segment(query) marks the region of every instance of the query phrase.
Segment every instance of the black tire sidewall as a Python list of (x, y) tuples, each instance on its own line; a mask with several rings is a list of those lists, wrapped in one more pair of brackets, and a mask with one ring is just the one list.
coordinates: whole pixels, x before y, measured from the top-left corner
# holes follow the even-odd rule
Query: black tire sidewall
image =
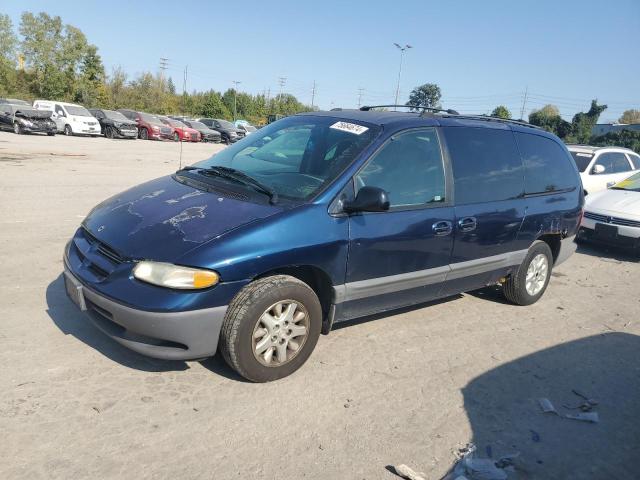
[[(242, 374), (251, 380), (259, 382), (273, 381), (290, 375), (302, 366), (312, 353), (317, 343), (320, 334), (322, 323), (322, 310), (318, 299), (313, 290), (301, 283), (293, 281), (284, 283), (277, 288), (271, 290), (258, 298), (252, 297), (243, 315), (236, 339), (235, 346), (238, 362), (243, 370)], [(291, 361), (282, 366), (276, 367), (267, 367), (258, 362), (253, 353), (252, 337), (255, 325), (261, 315), (272, 305), (283, 300), (294, 300), (302, 304), (306, 309), (309, 315), (309, 332), (306, 341), (301, 350)]]
[(67, 136), (72, 136), (73, 134), (71, 127), (69, 125), (65, 125), (64, 130), (64, 134)]
[[(521, 289), (520, 295), (524, 305), (530, 305), (538, 301), (542, 297), (546, 290), (550, 281), (553, 265), (553, 258), (551, 250), (546, 242), (536, 242), (530, 249), (520, 267), (517, 274), (519, 277), (519, 285)], [(541, 253), (547, 257), (548, 266), (547, 275), (543, 289), (535, 295), (530, 295), (526, 290), (526, 277), (529, 266), (532, 260)]]

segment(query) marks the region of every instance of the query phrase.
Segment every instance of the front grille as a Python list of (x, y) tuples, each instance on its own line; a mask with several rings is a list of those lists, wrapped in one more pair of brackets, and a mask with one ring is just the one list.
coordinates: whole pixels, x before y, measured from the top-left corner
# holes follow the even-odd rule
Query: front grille
[(171, 129), (167, 127), (161, 127), (160, 131), (161, 131), (162, 134), (167, 134), (165, 135), (171, 134)]
[(198, 137), (198, 135), (196, 134), (191, 134), (191, 140), (196, 141), (197, 141)]
[(640, 227), (640, 221), (633, 220), (603, 215), (590, 212), (585, 212), (584, 217), (593, 220), (603, 223), (605, 223), (623, 226)]

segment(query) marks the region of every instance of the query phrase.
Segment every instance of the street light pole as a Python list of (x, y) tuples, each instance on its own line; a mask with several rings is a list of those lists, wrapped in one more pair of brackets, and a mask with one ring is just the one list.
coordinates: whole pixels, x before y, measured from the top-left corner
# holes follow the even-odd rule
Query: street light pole
[(237, 113), (237, 86), (242, 82), (238, 81), (235, 81), (235, 80), (231, 82), (234, 84), (234, 122), (236, 121)]
[[(398, 101), (399, 91), (401, 76), (402, 69), (403, 57), (405, 50), (413, 48), (413, 47), (407, 44), (403, 47), (397, 43), (393, 43), (400, 51), (400, 63), (398, 76), (397, 85), (394, 104), (398, 106)], [(397, 111), (397, 106), (396, 109)]]

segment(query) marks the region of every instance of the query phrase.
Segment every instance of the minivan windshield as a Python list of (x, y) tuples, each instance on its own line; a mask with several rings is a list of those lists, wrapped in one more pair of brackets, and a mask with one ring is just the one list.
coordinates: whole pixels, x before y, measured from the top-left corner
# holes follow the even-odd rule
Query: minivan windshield
[(90, 112), (85, 108), (81, 106), (67, 105), (64, 107), (69, 115), (78, 116), (85, 116), (90, 117), (92, 116)]
[(223, 128), (235, 130), (236, 128), (233, 124), (227, 121), (223, 120), (217, 120), (217, 121), (220, 125)]
[(637, 173), (616, 184), (610, 188), (617, 190), (625, 190), (637, 192), (640, 192), (640, 173)]
[(570, 151), (571, 154), (577, 167), (580, 172), (585, 172), (592, 160), (594, 155), (590, 153)]
[(163, 125), (163, 123), (159, 118), (154, 115), (149, 114), (140, 112), (140, 116), (144, 122), (154, 124)]
[(201, 169), (202, 177), (208, 177), (206, 169), (212, 167), (228, 167), (240, 171), (276, 192), (279, 198), (294, 200), (307, 200), (335, 179), (375, 138), (381, 128), (370, 124), (358, 124), (332, 117), (306, 115), (288, 117), (273, 123), (227, 148), (206, 160), (197, 163), (193, 166)]

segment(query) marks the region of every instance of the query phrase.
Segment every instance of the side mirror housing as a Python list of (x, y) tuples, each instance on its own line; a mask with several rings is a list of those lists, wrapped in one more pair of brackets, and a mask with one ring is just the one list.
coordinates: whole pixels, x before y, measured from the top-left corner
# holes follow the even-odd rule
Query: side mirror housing
[(379, 212), (388, 210), (390, 208), (390, 204), (387, 193), (383, 190), (377, 187), (369, 186), (363, 186), (358, 192), (355, 199), (351, 201), (344, 202), (343, 206), (343, 210), (348, 213), (363, 212)]
[(604, 173), (606, 169), (605, 166), (598, 164), (593, 167), (592, 172), (594, 174), (600, 174)]

